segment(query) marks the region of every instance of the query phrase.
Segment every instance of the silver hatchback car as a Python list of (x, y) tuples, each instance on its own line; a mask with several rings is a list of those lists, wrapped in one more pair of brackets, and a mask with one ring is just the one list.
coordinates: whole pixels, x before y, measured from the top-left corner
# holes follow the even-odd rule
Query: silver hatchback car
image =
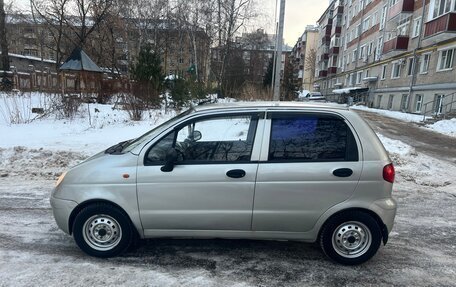
[(122, 253), (138, 238), (175, 237), (292, 240), (308, 242), (319, 242), (325, 254), (337, 262), (348, 265), (359, 264), (368, 260), (376, 253), (382, 242), (386, 245), (396, 212), (396, 201), (391, 197), (395, 171), (387, 153), (372, 129), (355, 113), (345, 108), (324, 105), (282, 102), (278, 103), (241, 103), (206, 105), (194, 107), (136, 139), (120, 143), (88, 159), (61, 176), (52, 192), (51, 203), (57, 224), (65, 232), (73, 235), (78, 246), (87, 254), (98, 257), (111, 257)]

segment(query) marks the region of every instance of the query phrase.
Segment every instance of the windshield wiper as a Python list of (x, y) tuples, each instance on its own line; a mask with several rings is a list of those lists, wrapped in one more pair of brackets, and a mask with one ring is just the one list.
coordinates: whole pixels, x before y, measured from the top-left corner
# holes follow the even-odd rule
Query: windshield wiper
[(120, 154), (124, 148), (128, 145), (131, 140), (127, 140), (119, 143), (106, 149), (105, 153), (110, 154)]

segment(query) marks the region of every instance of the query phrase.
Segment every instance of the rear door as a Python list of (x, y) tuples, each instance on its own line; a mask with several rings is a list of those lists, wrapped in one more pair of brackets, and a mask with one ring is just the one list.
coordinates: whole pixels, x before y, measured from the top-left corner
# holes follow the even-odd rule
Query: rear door
[(254, 231), (271, 231), (304, 232), (310, 230), (319, 218), (328, 208), (350, 198), (359, 180), (362, 169), (361, 155), (359, 145), (350, 125), (341, 116), (329, 112), (325, 113), (298, 113), (269, 112), (265, 127), (265, 133), (262, 152), (258, 171), (252, 225)]

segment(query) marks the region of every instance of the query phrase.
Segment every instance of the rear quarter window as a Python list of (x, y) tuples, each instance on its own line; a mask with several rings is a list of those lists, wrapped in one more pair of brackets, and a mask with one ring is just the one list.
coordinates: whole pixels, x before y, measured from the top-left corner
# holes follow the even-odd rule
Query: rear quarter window
[(271, 119), (271, 131), (268, 161), (307, 161), (311, 162), (344, 161), (358, 161), (358, 150), (356, 142), (350, 129), (343, 119), (339, 117), (331, 115), (307, 114), (299, 114), (295, 115), (273, 115)]

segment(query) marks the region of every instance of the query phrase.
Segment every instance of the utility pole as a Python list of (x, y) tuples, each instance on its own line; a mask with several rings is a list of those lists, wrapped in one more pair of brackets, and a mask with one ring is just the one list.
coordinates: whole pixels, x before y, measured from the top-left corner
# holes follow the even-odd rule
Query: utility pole
[(282, 55), (283, 41), (284, 20), (285, 10), (285, 0), (279, 0), (281, 1), (280, 6), (279, 23), (278, 28), (279, 26), (277, 37), (278, 37), (277, 42), (275, 63), (274, 84), (274, 89), (273, 100), (275, 101), (279, 101), (280, 99), (280, 84), (281, 78), (280, 76)]

